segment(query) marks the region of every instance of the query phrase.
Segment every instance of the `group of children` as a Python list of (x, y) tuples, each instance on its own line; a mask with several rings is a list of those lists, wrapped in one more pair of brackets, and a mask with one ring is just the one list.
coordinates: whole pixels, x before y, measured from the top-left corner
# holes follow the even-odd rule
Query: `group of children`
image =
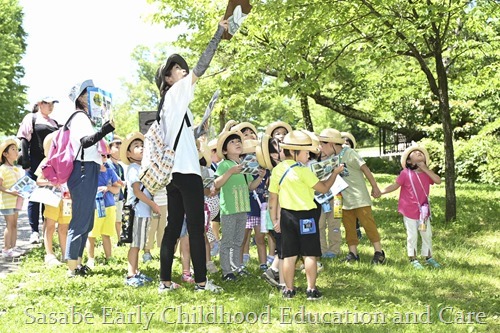
[[(214, 178), (205, 191), (207, 219), (206, 223), (207, 269), (212, 273), (219, 271), (210, 257), (210, 249), (220, 245), (220, 264), (223, 281), (236, 281), (239, 277), (248, 275), (244, 252), (245, 244), (249, 245), (253, 229), (262, 277), (272, 285), (280, 287), (285, 298), (295, 297), (294, 274), (298, 258), (302, 258), (307, 280), (306, 298), (313, 301), (322, 297), (316, 283), (318, 257), (331, 258), (340, 255), (340, 220), (345, 228), (345, 236), (349, 251), (345, 259), (348, 263), (359, 261), (356, 222), (361, 224), (374, 248), (373, 264), (385, 263), (385, 256), (372, 212), (370, 195), (376, 198), (401, 188), (398, 210), (403, 216), (408, 237), (407, 248), (411, 264), (418, 269), (424, 268), (417, 258), (417, 240), (419, 232), (422, 238), (422, 254), (430, 266), (441, 267), (432, 256), (432, 230), (429, 221), (429, 185), (440, 183), (440, 178), (427, 167), (429, 156), (425, 147), (411, 146), (401, 156), (402, 171), (395, 183), (381, 190), (364, 161), (353, 148), (357, 142), (351, 134), (327, 128), (318, 135), (304, 130), (293, 130), (288, 123), (276, 122), (267, 126), (265, 134), (258, 140), (255, 126), (247, 122), (237, 123), (232, 121), (216, 139), (199, 146), (200, 167), (205, 178)], [(144, 249), (143, 262), (151, 261), (152, 242), (161, 243), (166, 222), (166, 193), (158, 192), (154, 198), (141, 184), (139, 177), (145, 137), (138, 132), (129, 134), (123, 142), (118, 136), (109, 144), (108, 155), (102, 154), (102, 164), (98, 185), (98, 197), (102, 194), (104, 210), (100, 212), (97, 201), (94, 228), (89, 236), (87, 267), (91, 270), (95, 265), (94, 249), (96, 237), (101, 236), (106, 262), (112, 260), (111, 236), (119, 234), (125, 183), (127, 187), (127, 204), (134, 204), (135, 214), (133, 236), (128, 255), (127, 286), (141, 286), (153, 280), (139, 271), (139, 252)], [(6, 219), (5, 240), (2, 256), (9, 258), (21, 256), (24, 252), (16, 246), (16, 231), (20, 194), (9, 189), (22, 175), (22, 170), (15, 165), (18, 157), (18, 146), (15, 140), (8, 139), (0, 145), (2, 164), (0, 168), (0, 212)], [(70, 201), (67, 189), (61, 186), (62, 199), (59, 207), (45, 206), (44, 242), (47, 254), (46, 263), (50, 265), (60, 264), (53, 251), (52, 240), (56, 222), (61, 248), (65, 247), (67, 226), (71, 218)], [(339, 204), (332, 198), (329, 203), (330, 209), (315, 202), (315, 192), (327, 193), (338, 176), (349, 185), (342, 191), (342, 218), (335, 218), (332, 207)], [(336, 157), (337, 165), (328, 177), (320, 180), (308, 166), (312, 162), (323, 160)], [(253, 175), (242, 173), (242, 158), (248, 154), (255, 154), (260, 166), (258, 173)], [(181, 246), (183, 261), (183, 282), (193, 282), (189, 264), (189, 242)], [(269, 244), (275, 246), (275, 258), (268, 263), (265, 235)], [(38, 169), (38, 186), (49, 185)], [(52, 136), (48, 135), (43, 147), (48, 149)], [(372, 187), (370, 194), (365, 184), (365, 176)], [(214, 220), (220, 209), (220, 227)], [(123, 165), (127, 166), (125, 174)]]

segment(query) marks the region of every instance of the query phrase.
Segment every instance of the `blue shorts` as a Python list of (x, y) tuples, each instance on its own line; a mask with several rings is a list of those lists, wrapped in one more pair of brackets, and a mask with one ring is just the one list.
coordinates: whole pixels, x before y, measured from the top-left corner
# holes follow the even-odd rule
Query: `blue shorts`
[(0, 209), (0, 216), (7, 216), (14, 215), (15, 213), (20, 211), (21, 210), (14, 208), (10, 208), (12, 209)]

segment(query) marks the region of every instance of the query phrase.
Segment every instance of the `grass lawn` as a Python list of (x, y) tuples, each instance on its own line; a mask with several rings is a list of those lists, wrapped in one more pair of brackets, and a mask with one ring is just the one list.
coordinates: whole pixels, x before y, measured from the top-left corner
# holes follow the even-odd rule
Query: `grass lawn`
[[(369, 264), (374, 251), (365, 236), (359, 247), (361, 264), (348, 266), (339, 259), (322, 259), (325, 268), (318, 277), (318, 286), (325, 296), (318, 302), (307, 302), (303, 291), (293, 300), (283, 300), (280, 294), (260, 279), (255, 247), (251, 248), (252, 259), (248, 269), (253, 275), (235, 283), (222, 283), (219, 273), (211, 277), (226, 290), (223, 294), (195, 293), (190, 285), (172, 293), (158, 295), (156, 283), (136, 289), (124, 285), (127, 249), (122, 247), (113, 249), (118, 261), (109, 266), (97, 265), (90, 277), (67, 279), (65, 267), (44, 268), (42, 249), (36, 249), (24, 259), (20, 269), (0, 282), (0, 332), (135, 332), (145, 330), (155, 332), (351, 332), (500, 332), (500, 205), (500, 192), (497, 187), (474, 184), (457, 184), (457, 202), (458, 220), (447, 225), (444, 221), (444, 185), (436, 186), (431, 189), (433, 217), (433, 236), (435, 257), (444, 267), (439, 270), (428, 268), (417, 272), (410, 266), (406, 257), (406, 234), (401, 217), (397, 212), (397, 192), (374, 201), (374, 212), (388, 261), (386, 265), (374, 267)], [(156, 259), (147, 265), (141, 263), (140, 268), (149, 276), (158, 276), (158, 248), (152, 252)], [(394, 180), (394, 176), (377, 174), (376, 178), (381, 188)], [(305, 276), (297, 271), (297, 286), (305, 288)], [(174, 263), (174, 277), (179, 282), (181, 271), (177, 259)], [(102, 257), (102, 247), (97, 247), (96, 254)], [(343, 258), (348, 247), (343, 243)]]

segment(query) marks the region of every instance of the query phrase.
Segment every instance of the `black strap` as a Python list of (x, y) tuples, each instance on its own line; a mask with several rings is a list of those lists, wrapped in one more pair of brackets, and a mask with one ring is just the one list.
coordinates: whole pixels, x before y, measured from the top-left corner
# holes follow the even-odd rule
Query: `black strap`
[[(173, 150), (175, 151), (177, 147), (183, 127), (184, 121), (185, 121), (188, 127), (192, 127), (188, 116), (187, 115), (187, 110), (184, 116), (184, 117), (184, 118), (181, 124), (181, 126), (175, 141), (174, 144)], [(166, 94), (166, 93), (162, 95), (160, 102), (158, 106), (156, 117), (156, 122), (157, 120), (160, 125), (161, 116), (160, 116)]]
[[(136, 206), (139, 201), (139, 199), (137, 196), (134, 201), (132, 207), (133, 205), (134, 210)], [(140, 190), (142, 193), (145, 187), (141, 182), (141, 186)]]

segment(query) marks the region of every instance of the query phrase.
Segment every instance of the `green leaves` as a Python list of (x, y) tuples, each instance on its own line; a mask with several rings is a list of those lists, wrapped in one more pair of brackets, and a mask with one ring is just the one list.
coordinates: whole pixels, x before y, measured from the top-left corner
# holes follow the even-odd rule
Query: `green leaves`
[(24, 107), (26, 100), (25, 91), (26, 87), (20, 84), (20, 80), (24, 75), (24, 70), (20, 64), (21, 59), (26, 49), (25, 39), (26, 35), (22, 27), (23, 14), (17, 0), (0, 0), (0, 6), (2, 9), (0, 12), (0, 110), (2, 110), (2, 122), (0, 122), (0, 132), (7, 134), (15, 134), (19, 124), (23, 117), (25, 112)]

